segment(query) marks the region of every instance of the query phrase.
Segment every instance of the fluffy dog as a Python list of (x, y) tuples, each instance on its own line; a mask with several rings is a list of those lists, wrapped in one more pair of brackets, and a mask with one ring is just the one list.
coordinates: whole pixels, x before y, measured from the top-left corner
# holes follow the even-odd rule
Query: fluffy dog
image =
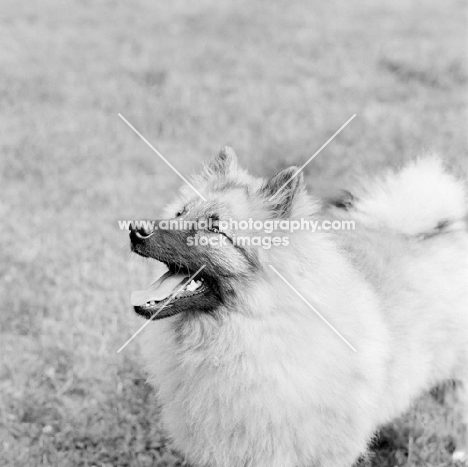
[[(168, 271), (145, 290), (133, 295), (134, 311), (154, 322), (144, 331), (143, 353), (146, 367), (162, 408), (162, 421), (175, 446), (194, 467), (350, 467), (364, 452), (378, 427), (406, 411), (417, 396), (443, 380), (456, 379), (464, 406), (460, 413), (460, 435), (454, 458), (465, 459), (468, 451), (468, 242), (464, 186), (434, 156), (416, 160), (403, 169), (368, 181), (327, 205), (307, 194), (301, 174), (293, 166), (270, 179), (256, 178), (237, 166), (235, 153), (225, 147), (193, 182), (207, 200), (203, 200), (186, 186), (177, 200), (166, 209), (166, 217), (184, 220), (214, 219), (210, 227), (183, 230), (133, 228), (130, 234), (132, 251), (165, 264)], [(241, 233), (253, 238), (257, 231), (240, 232), (220, 227), (224, 219), (250, 219), (261, 220), (354, 220), (354, 231), (298, 230), (291, 233), (279, 228), (274, 234), (289, 241), (267, 249), (234, 241)], [(222, 247), (192, 241), (198, 236), (225, 240)]]

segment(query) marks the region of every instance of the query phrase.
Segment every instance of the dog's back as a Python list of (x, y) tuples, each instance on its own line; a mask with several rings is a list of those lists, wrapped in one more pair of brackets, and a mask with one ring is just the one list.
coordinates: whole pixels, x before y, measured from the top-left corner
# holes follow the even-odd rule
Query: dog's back
[[(290, 278), (295, 287), (357, 347), (354, 354), (266, 264), (258, 264), (254, 275), (236, 284), (234, 304), (225, 304), (214, 314), (195, 313), (177, 316), (147, 329), (144, 351), (151, 379), (159, 390), (163, 421), (176, 445), (194, 465), (214, 467), (347, 467), (365, 450), (367, 442), (379, 425), (404, 411), (418, 394), (440, 380), (451, 378), (463, 379), (467, 388), (468, 320), (466, 288), (468, 239), (466, 231), (463, 185), (444, 171), (441, 164), (433, 159), (415, 163), (403, 171), (373, 182), (330, 209), (327, 215), (356, 220), (356, 230), (331, 233), (294, 232), (290, 247), (263, 252), (255, 259), (269, 261)], [(282, 197), (290, 204), (288, 212), (312, 212), (317, 217), (316, 206), (296, 179), (293, 191)], [(261, 180), (244, 189), (258, 211), (265, 203)], [(460, 436), (460, 453), (465, 449), (466, 436)], [(436, 197), (427, 188), (435, 184)], [(468, 424), (468, 410), (464, 410), (464, 422)]]
[[(382, 423), (406, 410), (416, 396), (444, 380), (453, 379), (461, 382), (460, 391), (466, 405), (464, 419), (468, 423), (468, 278), (468, 235), (465, 184), (446, 171), (438, 158), (430, 157), (415, 161), (399, 172), (390, 172), (380, 179), (372, 180), (365, 186), (358, 187), (352, 195), (347, 191), (341, 200), (335, 200), (331, 212), (342, 218), (355, 219), (357, 230), (340, 234), (342, 244), (356, 266), (367, 278), (380, 298), (382, 305), (380, 312), (390, 332), (392, 343), (391, 357), (387, 363), (387, 392), (382, 403)], [(467, 439), (459, 439), (463, 449), (467, 449)]]

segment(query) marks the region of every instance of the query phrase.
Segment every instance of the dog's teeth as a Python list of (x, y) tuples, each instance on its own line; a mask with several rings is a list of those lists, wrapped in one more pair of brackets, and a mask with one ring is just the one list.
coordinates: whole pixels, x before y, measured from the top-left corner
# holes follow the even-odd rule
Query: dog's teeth
[(193, 280), (187, 285), (186, 290), (189, 291), (194, 291), (197, 289), (201, 286), (201, 282), (199, 280), (195, 281), (196, 280)]
[(196, 283), (192, 280), (187, 287), (188, 292), (189, 291), (192, 291), (196, 289), (197, 288)]

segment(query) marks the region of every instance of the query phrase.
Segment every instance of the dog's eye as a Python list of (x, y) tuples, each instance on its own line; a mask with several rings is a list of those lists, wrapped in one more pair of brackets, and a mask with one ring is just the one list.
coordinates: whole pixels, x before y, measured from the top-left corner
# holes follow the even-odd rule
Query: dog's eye
[(221, 233), (219, 229), (219, 220), (217, 219), (213, 219), (212, 217), (211, 221), (211, 225), (209, 226), (209, 230), (214, 233)]
[(209, 225), (208, 230), (213, 233), (225, 234), (220, 230), (219, 221), (219, 217), (215, 215), (209, 218)]
[(175, 217), (179, 217), (184, 214), (185, 214), (186, 210), (186, 208), (183, 208), (183, 209), (177, 212), (175, 216)]
[(221, 230), (220, 231), (219, 218), (216, 216), (212, 216), (214, 217), (209, 218), (209, 222), (208, 231), (213, 232), (211, 233), (219, 234), (225, 237), (230, 241), (232, 242), (232, 240), (230, 236), (225, 232)]

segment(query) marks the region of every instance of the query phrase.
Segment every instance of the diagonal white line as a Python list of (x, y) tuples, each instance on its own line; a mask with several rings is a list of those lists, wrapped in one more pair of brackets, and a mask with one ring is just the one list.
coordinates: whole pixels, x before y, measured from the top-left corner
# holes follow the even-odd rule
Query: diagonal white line
[(279, 272), (271, 265), (269, 265), (272, 270), (295, 292), (322, 320), (349, 346), (354, 352), (358, 352), (346, 339), (329, 321), (306, 300)]
[(169, 298), (160, 309), (156, 312), (131, 336), (131, 338), (126, 341), (116, 353), (120, 353), (139, 333), (164, 309), (173, 299), (180, 292), (204, 269), (206, 265), (203, 265), (185, 282), (183, 286), (179, 288), (176, 292), (173, 292)]
[(328, 141), (321, 146), (319, 150), (304, 163), (274, 194), (269, 199), (270, 202), (279, 192), (283, 190), (285, 186), (301, 172), (320, 152), (340, 133), (356, 116), (355, 114), (344, 124), (330, 137)]
[(137, 130), (118, 112), (118, 116), (138, 135), (157, 155), (177, 174), (196, 194), (204, 201), (206, 201), (206, 199), (187, 179), (167, 160), (159, 151), (155, 149), (153, 145)]

